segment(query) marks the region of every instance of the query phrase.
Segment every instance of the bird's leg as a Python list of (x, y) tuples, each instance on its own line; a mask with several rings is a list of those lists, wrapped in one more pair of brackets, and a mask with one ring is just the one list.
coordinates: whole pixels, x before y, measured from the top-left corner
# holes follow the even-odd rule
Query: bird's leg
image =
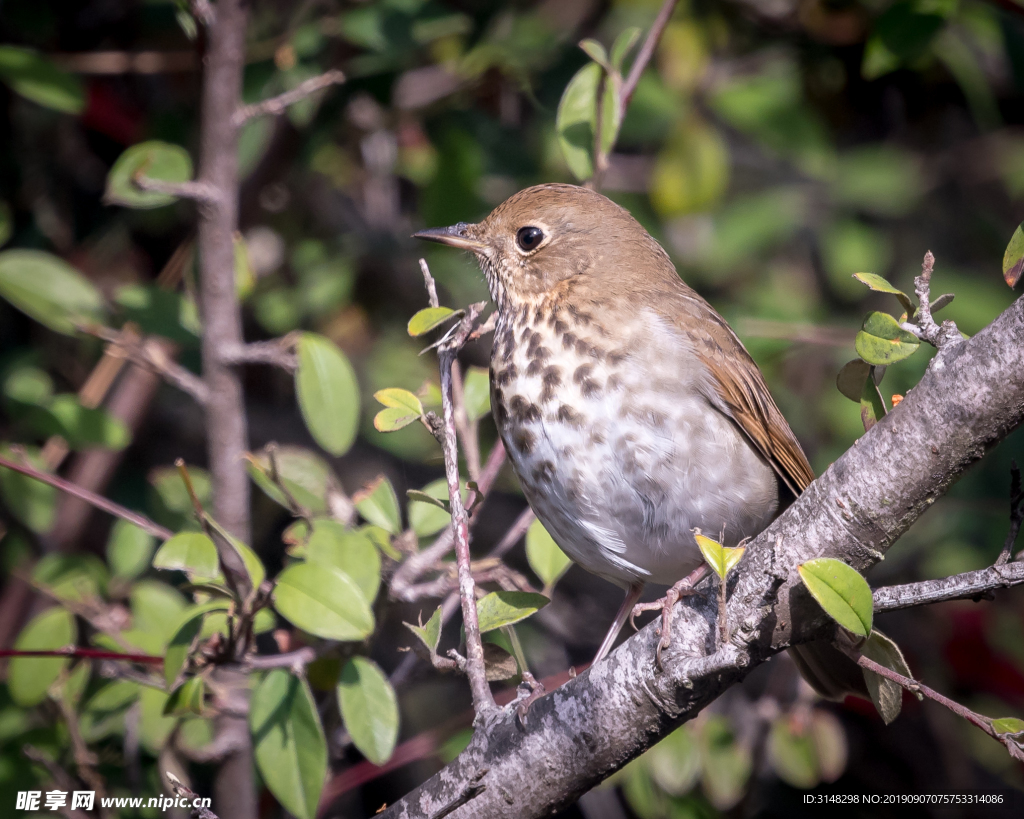
[(590, 666), (595, 665), (609, 653), (627, 618), (631, 616), (634, 606), (642, 593), (644, 586), (643, 582), (635, 582), (627, 588), (626, 594), (613, 622)]
[(638, 604), (633, 608), (630, 619), (645, 611), (656, 610), (662, 610), (662, 623), (660, 631), (660, 638), (656, 652), (656, 657), (659, 668), (662, 668), (661, 654), (662, 650), (671, 644), (671, 630), (674, 607), (680, 598), (693, 593), (697, 584), (708, 575), (710, 568), (706, 563), (702, 563), (698, 568), (669, 588), (665, 596), (658, 600), (647, 603)]

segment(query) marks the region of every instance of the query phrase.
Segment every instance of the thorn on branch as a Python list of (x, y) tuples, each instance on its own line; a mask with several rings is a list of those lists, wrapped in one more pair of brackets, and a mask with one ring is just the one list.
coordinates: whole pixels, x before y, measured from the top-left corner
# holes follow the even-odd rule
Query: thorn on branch
[(243, 106), (237, 109), (232, 118), (232, 122), (236, 127), (240, 126), (250, 119), (264, 115), (277, 116), (285, 112), (288, 107), (329, 86), (345, 82), (345, 76), (340, 70), (332, 69), (318, 76), (307, 79), (291, 90), (261, 102)]

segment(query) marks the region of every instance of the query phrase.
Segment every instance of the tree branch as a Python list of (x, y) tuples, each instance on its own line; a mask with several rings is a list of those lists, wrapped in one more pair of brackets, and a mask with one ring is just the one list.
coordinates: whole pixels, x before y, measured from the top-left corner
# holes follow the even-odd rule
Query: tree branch
[(636, 58), (633, 62), (629, 73), (622, 86), (620, 102), (620, 118), (624, 119), (627, 109), (641, 77), (652, 57), (659, 41), (676, 7), (678, 0), (665, 0)]
[(240, 126), (250, 119), (260, 116), (271, 115), (276, 116), (284, 113), (288, 107), (325, 88), (345, 82), (345, 76), (340, 70), (332, 69), (318, 76), (305, 80), (293, 89), (274, 97), (255, 104), (245, 105), (237, 109), (232, 119), (234, 126)]
[(874, 612), (884, 612), (961, 599), (980, 599), (999, 589), (1007, 588), (1024, 583), (1024, 561), (1016, 561), (1006, 564), (997, 564), (988, 568), (964, 573), (944, 578), (881, 588), (874, 591)]
[(297, 358), (287, 338), (253, 342), (229, 347), (223, 350), (221, 354), (224, 363), (233, 365), (248, 364), (266, 364), (278, 367), (289, 372), (294, 372), (298, 366)]
[(775, 653), (790, 645), (831, 635), (835, 628), (803, 587), (795, 568), (810, 558), (825, 556), (841, 559), (862, 572), (878, 561), (901, 534), (970, 466), (1024, 420), (1024, 301), (1020, 298), (984, 331), (936, 356), (919, 383), (898, 406), (853, 445), (764, 532), (748, 544), (728, 606), (731, 641), (712, 654), (715, 604), (704, 595), (691, 595), (679, 603), (671, 646), (663, 652), (664, 672), (653, 662), (658, 637), (652, 624), (633, 636), (603, 661), (534, 704), (526, 727), (506, 712), (486, 730), (478, 730), (467, 749), (446, 768), (387, 810), (385, 817), (425, 817), (446, 804), (486, 767), (485, 789), (452, 813), (451, 817), (543, 816), (567, 805), (685, 721)]
[(170, 182), (151, 178), (139, 173), (132, 177), (133, 184), (141, 190), (146, 191), (166, 194), (177, 198), (190, 199), (203, 204), (215, 203), (218, 198), (218, 190), (212, 185), (203, 181)]

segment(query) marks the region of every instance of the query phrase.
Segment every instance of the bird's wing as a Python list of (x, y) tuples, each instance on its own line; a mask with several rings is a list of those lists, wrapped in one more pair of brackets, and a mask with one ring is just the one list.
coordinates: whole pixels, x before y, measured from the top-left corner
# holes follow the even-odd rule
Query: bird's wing
[(734, 420), (796, 497), (814, 480), (814, 473), (800, 445), (771, 395), (759, 369), (729, 325), (707, 302), (687, 287), (686, 292), (677, 294), (669, 311), (661, 310), (662, 314), (693, 339), (695, 353), (710, 373), (708, 399), (727, 415)]

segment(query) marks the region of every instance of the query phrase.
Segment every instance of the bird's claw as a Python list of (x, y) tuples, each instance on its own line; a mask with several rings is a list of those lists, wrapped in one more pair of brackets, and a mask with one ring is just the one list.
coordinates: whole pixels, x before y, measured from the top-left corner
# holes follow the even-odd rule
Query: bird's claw
[(544, 696), (547, 692), (545, 686), (540, 682), (536, 680), (530, 672), (527, 671), (522, 673), (522, 681), (520, 688), (526, 687), (530, 693), (518, 701), (517, 710), (517, 717), (522, 727), (526, 726), (528, 713), (531, 706), (536, 700)]
[(631, 625), (636, 628), (634, 621), (635, 616), (646, 611), (661, 611), (661, 626), (659, 630), (659, 640), (656, 650), (656, 662), (659, 670), (663, 670), (662, 651), (670, 646), (672, 638), (671, 631), (675, 605), (681, 597), (695, 593), (695, 587), (708, 573), (708, 566), (704, 564), (668, 589), (664, 597), (658, 600), (635, 605), (630, 616)]

